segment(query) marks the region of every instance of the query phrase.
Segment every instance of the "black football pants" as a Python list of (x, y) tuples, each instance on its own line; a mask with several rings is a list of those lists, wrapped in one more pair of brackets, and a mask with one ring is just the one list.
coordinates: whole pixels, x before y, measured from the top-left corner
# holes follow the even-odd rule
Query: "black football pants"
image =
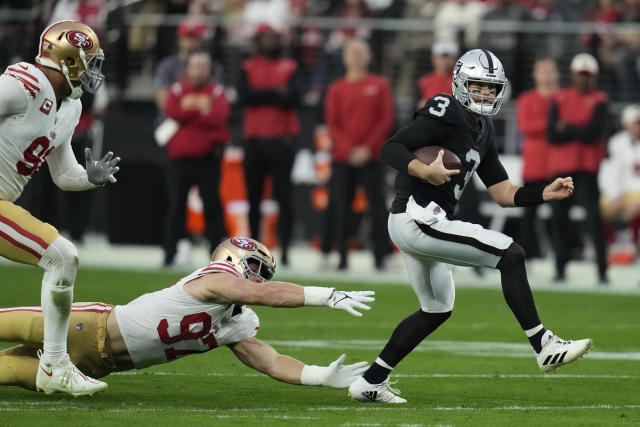
[(223, 150), (223, 146), (216, 146), (211, 154), (202, 157), (174, 159), (169, 161), (167, 165), (167, 180), (169, 200), (169, 209), (166, 217), (163, 241), (163, 246), (165, 253), (165, 264), (171, 264), (176, 253), (176, 247), (178, 240), (186, 235), (185, 227), (186, 223), (186, 208), (188, 192), (193, 185), (198, 185), (203, 203), (206, 228), (205, 235), (213, 248), (220, 242), (224, 234), (223, 213), (219, 194), (220, 170)]

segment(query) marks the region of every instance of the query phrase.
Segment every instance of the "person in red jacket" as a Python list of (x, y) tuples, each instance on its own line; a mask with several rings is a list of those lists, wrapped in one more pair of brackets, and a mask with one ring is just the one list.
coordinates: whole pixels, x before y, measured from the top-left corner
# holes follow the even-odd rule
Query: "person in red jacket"
[(367, 71), (371, 55), (368, 45), (362, 41), (354, 39), (346, 44), (343, 55), (343, 61), (346, 68), (346, 75), (329, 86), (325, 102), (325, 119), (333, 145), (332, 154), (333, 160), (328, 213), (329, 217), (329, 229), (325, 234), (322, 251), (326, 254), (330, 251), (332, 239), (337, 244), (340, 255), (340, 269), (347, 269), (347, 243), (350, 209), (358, 181), (363, 185), (367, 197), (372, 223), (372, 236), (376, 268), (383, 268), (383, 259), (390, 246), (385, 234), (380, 232), (386, 225), (386, 214), (383, 175), (384, 170), (379, 155), (379, 150), (390, 134), (394, 123), (394, 108), (391, 88), (389, 82), (384, 78)]
[(599, 279), (601, 284), (607, 284), (607, 271), (605, 238), (599, 203), (598, 171), (605, 154), (605, 137), (608, 112), (608, 98), (606, 94), (595, 89), (598, 67), (596, 59), (591, 54), (581, 53), (572, 58), (571, 67), (572, 86), (558, 91), (554, 94), (549, 114), (547, 129), (547, 137), (551, 145), (547, 165), (552, 176), (573, 176), (575, 187), (574, 197), (552, 203), (553, 216), (552, 221), (555, 241), (556, 263), (556, 281), (563, 281), (566, 276), (565, 270), (569, 259), (569, 248), (566, 234), (569, 227), (569, 210), (572, 204), (577, 203), (583, 205), (587, 212), (587, 227), (592, 239), (596, 252)]
[(452, 90), (452, 72), (458, 56), (458, 45), (454, 40), (441, 39), (434, 42), (432, 46), (432, 55), (433, 71), (421, 77), (418, 81), (418, 86), (420, 90), (421, 98), (419, 103), (419, 107), (424, 106), (425, 101), (441, 93), (451, 94)]
[(239, 104), (244, 106), (243, 136), (245, 140), (244, 155), (244, 166), (249, 205), (249, 222), (252, 238), (260, 240), (261, 203), (265, 179), (268, 172), (273, 179), (273, 196), (279, 206), (278, 235), (282, 264), (287, 265), (287, 255), (293, 222), (291, 200), (292, 187), (290, 179), (295, 151), (295, 139), (300, 130), (296, 110), (302, 93), (298, 66), (296, 62), (283, 56), (283, 46), (280, 34), (266, 24), (260, 24), (256, 31), (255, 40), (256, 54), (245, 60), (242, 64), (237, 85)]
[[(534, 62), (533, 70), (534, 88), (521, 94), (517, 101), (517, 125), (524, 138), (522, 149), (522, 156), (523, 164), (522, 177), (525, 185), (537, 182), (545, 182), (550, 180), (551, 176), (547, 167), (549, 152), (549, 143), (546, 136), (548, 117), (553, 95), (559, 88), (559, 74), (555, 60), (551, 57), (541, 57)], [(525, 207), (520, 230), (520, 244), (525, 250), (528, 256), (532, 254), (538, 246), (535, 221), (538, 205)]]
[(206, 227), (206, 236), (210, 244), (215, 247), (223, 237), (224, 231), (222, 210), (219, 193), (220, 169), (224, 145), (231, 137), (227, 121), (230, 109), (223, 86), (212, 81), (211, 76), (212, 59), (207, 52), (194, 52), (187, 59), (186, 78), (173, 84), (169, 93), (165, 107), (165, 115), (178, 122), (179, 127), (168, 143), (167, 148), (168, 163), (167, 172), (169, 196), (169, 210), (166, 218), (163, 243), (165, 254), (164, 265), (172, 265), (176, 252), (177, 241), (184, 235), (187, 195), (193, 185), (198, 184), (203, 203)]

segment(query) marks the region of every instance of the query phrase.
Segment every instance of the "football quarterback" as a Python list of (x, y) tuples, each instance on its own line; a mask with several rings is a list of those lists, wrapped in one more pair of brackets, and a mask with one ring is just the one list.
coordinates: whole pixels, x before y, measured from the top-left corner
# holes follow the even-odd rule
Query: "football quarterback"
[(0, 77), (0, 255), (11, 260), (41, 267), (44, 271), (41, 300), (44, 323), (44, 348), (35, 380), (37, 388), (47, 393), (64, 392), (76, 395), (92, 394), (105, 389), (107, 384), (88, 377), (79, 372), (69, 360), (66, 345), (66, 337), (78, 260), (75, 246), (60, 235), (54, 227), (35, 218), (26, 211), (13, 203), (43, 162), (47, 161), (52, 179), (60, 189), (72, 191), (86, 190), (117, 181), (114, 176), (118, 169), (119, 158), (110, 153), (99, 160), (94, 160), (89, 149), (85, 152), (86, 168), (78, 164), (71, 148), (70, 141), (80, 117), (82, 107), (79, 98), (84, 90), (93, 93), (98, 89), (104, 77), (101, 71), (104, 56), (95, 32), (85, 24), (75, 21), (59, 21), (47, 27), (41, 35), (35, 64), (20, 62), (9, 66)]
[[(498, 113), (505, 96), (508, 83), (501, 61), (491, 52), (483, 49), (473, 49), (461, 56), (454, 67), (452, 83), (453, 95), (439, 94), (430, 99), (414, 115), (413, 120), (389, 139), (381, 149), (381, 158), (398, 171), (395, 186), (396, 193), (388, 223), (390, 237), (402, 253), (409, 280), (422, 308), (407, 317), (397, 326), (390, 339), (370, 369), (350, 386), (350, 395), (356, 400), (395, 403), (407, 402), (390, 385), (388, 377), (393, 368), (424, 339), (450, 317), (456, 299), (451, 265), (488, 267), (500, 270), (504, 297), (535, 351), (540, 370), (546, 372), (573, 361), (582, 356), (591, 347), (591, 340), (564, 341), (545, 329), (540, 321), (527, 278), (524, 250), (509, 237), (496, 231), (488, 230), (479, 225), (451, 219), (455, 206), (473, 175), (477, 173), (492, 197), (501, 207), (526, 206), (569, 197), (573, 191), (572, 177), (559, 178), (549, 184), (517, 186), (511, 183), (498, 156), (491, 116)], [(431, 164), (424, 164), (412, 154), (416, 149), (430, 145), (444, 147), (461, 159), (462, 165), (453, 171), (445, 168), (442, 161), (444, 149)]]
[[(362, 316), (356, 309), (370, 309), (364, 304), (374, 300), (372, 291), (345, 292), (323, 287), (304, 287), (291, 283), (270, 281), (276, 269), (273, 255), (263, 244), (250, 238), (234, 237), (220, 244), (212, 254), (212, 262), (164, 289), (143, 295), (125, 305), (114, 306), (102, 303), (76, 303), (72, 308), (68, 339), (71, 360), (84, 371), (96, 377), (103, 377), (114, 371), (145, 368), (152, 365), (170, 362), (184, 356), (205, 352), (221, 346), (228, 346), (243, 363), (280, 381), (296, 384), (345, 388), (367, 369), (366, 361), (344, 366), (345, 354), (328, 366), (307, 365), (291, 357), (280, 354), (268, 344), (255, 337), (259, 328), (258, 316), (246, 304), (280, 307), (323, 306), (344, 310), (355, 316)], [(0, 341), (15, 342), (21, 345), (0, 352), (0, 384), (21, 386), (33, 390), (35, 373), (38, 368), (37, 350), (42, 344), (43, 315), (39, 307), (0, 308)]]

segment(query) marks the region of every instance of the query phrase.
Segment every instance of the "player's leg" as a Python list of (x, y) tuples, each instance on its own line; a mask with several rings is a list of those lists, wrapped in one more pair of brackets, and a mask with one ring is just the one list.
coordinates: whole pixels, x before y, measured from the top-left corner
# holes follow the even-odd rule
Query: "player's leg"
[(39, 365), (39, 361), (36, 348), (21, 345), (0, 351), (0, 385), (5, 386), (17, 386), (34, 391), (36, 390), (36, 384), (35, 380)]
[(257, 240), (260, 240), (261, 205), (266, 169), (265, 160), (262, 153), (264, 144), (268, 144), (268, 141), (257, 139), (250, 139), (245, 142), (243, 163), (247, 195), (249, 206), (249, 221), (251, 237)]
[(194, 166), (190, 159), (171, 159), (167, 166), (168, 210), (164, 227), (163, 245), (165, 254), (164, 261), (165, 266), (172, 265), (176, 254), (178, 240), (185, 235), (185, 229), (186, 205), (188, 193), (192, 185), (196, 182)]

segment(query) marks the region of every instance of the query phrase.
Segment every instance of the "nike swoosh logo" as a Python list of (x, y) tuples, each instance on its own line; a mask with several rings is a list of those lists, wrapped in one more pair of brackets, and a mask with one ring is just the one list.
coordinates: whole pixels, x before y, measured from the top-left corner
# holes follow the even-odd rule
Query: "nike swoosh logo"
[(48, 376), (51, 377), (52, 375), (52, 371), (49, 372), (45, 370), (42, 366), (40, 366), (41, 370)]
[(28, 67), (21, 64), (16, 64), (24, 70), (28, 70)]

